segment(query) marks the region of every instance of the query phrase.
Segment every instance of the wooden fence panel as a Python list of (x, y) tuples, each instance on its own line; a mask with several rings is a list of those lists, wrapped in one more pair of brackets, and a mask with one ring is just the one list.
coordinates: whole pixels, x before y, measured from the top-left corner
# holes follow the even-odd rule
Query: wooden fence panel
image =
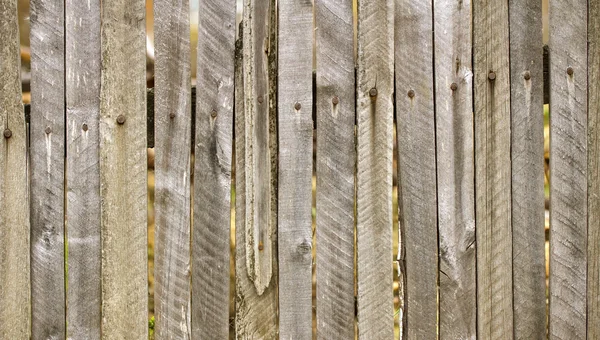
[(357, 273), (358, 287), (357, 306), (359, 339), (389, 339), (393, 338), (394, 324), (392, 254), (392, 201), (393, 129), (394, 23), (394, 0), (381, 0), (373, 1), (359, 0), (358, 5), (358, 60), (357, 83), (357, 210)]
[(0, 45), (0, 129), (2, 133), (0, 137), (0, 269), (0, 339), (30, 339), (30, 267), (29, 248), (30, 236), (27, 149), (27, 134), (21, 99), (21, 88), (18, 23), (17, 16), (17, 0), (0, 0), (0, 37), (3, 41)]
[(550, 195), (551, 199), (550, 268), (550, 300), (549, 333), (551, 339), (586, 339), (586, 330), (587, 212), (587, 74), (587, 2), (583, 0), (574, 1), (552, 0), (549, 7), (550, 37), (549, 45), (551, 58), (550, 115), (550, 172), (551, 180)]
[(102, 339), (145, 339), (148, 335), (147, 252), (147, 176), (146, 123), (145, 10), (145, 0), (104, 0), (102, 4), (102, 78), (100, 100), (100, 154), (102, 249)]
[(313, 163), (312, 79), (313, 43), (313, 9), (311, 1), (279, 0), (278, 5), (279, 28), (278, 81), (278, 116), (279, 158), (278, 219), (279, 295), (279, 331), (280, 339), (310, 339), (312, 335), (312, 176)]
[(478, 337), (486, 339), (512, 339), (513, 335), (511, 203), (511, 173), (510, 152), (511, 148), (510, 111), (510, 96), (508, 8), (508, 1), (489, 1), (475, 0), (473, 13), (474, 19), (475, 123), (476, 209), (477, 263)]
[(207, 338), (227, 339), (229, 332), (230, 248), (231, 206), (231, 176), (234, 93), (235, 5), (235, 0), (200, 0), (198, 35), (197, 87), (194, 187), (194, 205), (192, 301), (192, 335), (194, 339)]
[(65, 24), (66, 54), (65, 63), (67, 170), (66, 180), (67, 202), (68, 282), (66, 307), (67, 313), (67, 339), (101, 339), (101, 249), (99, 147), (99, 129), (101, 53), (100, 28), (100, 0), (95, 0), (88, 3), (77, 0), (66, 0), (65, 5)]
[(434, 4), (435, 79), (436, 125), (438, 206), (439, 258), (439, 339), (472, 339), (476, 337), (476, 292), (475, 277), (476, 273), (475, 260), (475, 214), (473, 110), (472, 100), (473, 86), (471, 23), (471, 0), (460, 1), (436, 0)]
[(398, 224), (401, 229), (405, 274), (405, 306), (403, 338), (410, 339), (435, 339), (437, 335), (438, 244), (437, 219), (436, 162), (433, 68), (433, 35), (432, 1), (397, 0), (395, 14), (395, 77), (398, 159), (398, 188), (400, 193), (398, 203), (400, 211)]
[(316, 189), (316, 268), (317, 339), (339, 339), (355, 339), (354, 269), (354, 237), (355, 165), (356, 160), (355, 137), (355, 86), (352, 1), (342, 1), (328, 0), (315, 2), (316, 40), (316, 61), (317, 65), (316, 96), (317, 141), (318, 149), (316, 161), (317, 178)]
[(544, 130), (543, 95), (542, 2), (534, 0), (515, 0), (509, 2), (510, 40), (511, 112), (512, 217), (513, 265), (514, 336), (518, 339), (546, 339), (545, 246), (544, 213)]
[(32, 338), (65, 338), (65, 318), (64, 205), (65, 132), (64, 65), (64, 1), (54, 1), (31, 0), (30, 4), (31, 34), (31, 101), (30, 140), (30, 163), (31, 167), (30, 182), (31, 236), (31, 292)]
[(155, 215), (154, 281), (155, 320), (155, 339), (191, 339), (191, 260), (190, 256), (191, 210), (190, 201), (191, 173), (191, 97), (189, 4), (189, 0), (154, 0), (155, 64), (155, 199), (154, 203)]

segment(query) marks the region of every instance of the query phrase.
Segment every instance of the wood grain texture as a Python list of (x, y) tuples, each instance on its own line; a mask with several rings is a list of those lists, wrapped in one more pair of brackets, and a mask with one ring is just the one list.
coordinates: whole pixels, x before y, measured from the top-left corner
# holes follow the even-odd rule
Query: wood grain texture
[(356, 160), (355, 137), (355, 87), (352, 1), (343, 1), (327, 0), (315, 2), (316, 37), (317, 87), (316, 93), (317, 113), (317, 142), (318, 148), (316, 162), (317, 175), (316, 192), (316, 271), (317, 339), (355, 339), (354, 269), (354, 214), (355, 180), (354, 176)]
[(0, 132), (0, 202), (0, 269), (0, 339), (30, 339), (30, 260), (29, 256), (30, 234), (27, 151), (27, 135), (21, 95), (21, 89), (18, 22), (17, 13), (17, 0), (0, 0), (0, 36), (2, 40), (0, 47)]
[(514, 337), (518, 339), (545, 339), (546, 335), (545, 245), (544, 212), (544, 139), (543, 86), (542, 2), (533, 0), (509, 0), (511, 99), (511, 137), (512, 195), (513, 265)]
[(145, 17), (145, 2), (141, 0), (102, 0), (102, 76), (100, 100), (100, 156), (102, 243), (102, 339), (145, 339), (148, 335), (147, 234), (147, 177), (146, 116)]
[(392, 254), (392, 192), (393, 132), (394, 22), (394, 0), (381, 0), (373, 1), (359, 0), (358, 5), (358, 62), (357, 85), (357, 206), (357, 235), (358, 325), (359, 339), (389, 339), (393, 338), (394, 324)]
[(191, 217), (190, 190), (191, 182), (191, 97), (189, 4), (189, 0), (154, 0), (155, 71), (155, 199), (154, 203), (155, 215), (154, 285), (155, 311), (155, 339), (191, 339), (191, 259), (190, 255)]
[(278, 5), (279, 13), (278, 98), (279, 176), (278, 218), (279, 302), (279, 339), (312, 339), (312, 206), (313, 132), (312, 109), (313, 8), (311, 1), (279, 0)]
[(67, 201), (68, 283), (66, 309), (67, 307), (67, 339), (101, 339), (101, 232), (99, 150), (99, 124), (101, 68), (100, 0), (82, 2), (78, 0), (66, 0), (65, 5), (65, 21), (66, 56), (65, 63), (67, 170), (66, 181)]
[(65, 314), (64, 209), (65, 128), (64, 47), (64, 1), (54, 0), (50, 1), (34, 0), (30, 4), (30, 14), (31, 30), (30, 36), (31, 56), (31, 109), (30, 132), (30, 160), (31, 172), (30, 176), (31, 242), (31, 287), (32, 339), (65, 338)]
[[(235, 153), (236, 160), (235, 185), (236, 198), (235, 202), (236, 246), (235, 266), (236, 282), (236, 316), (235, 320), (236, 334), (236, 339), (277, 339), (278, 335), (277, 328), (277, 288), (276, 269), (277, 262), (273, 263), (275, 276), (271, 280), (270, 284), (263, 292), (259, 293), (249, 273), (253, 272), (248, 268), (248, 244), (246, 228), (247, 208), (247, 186), (246, 181), (248, 177), (246, 173), (250, 168), (246, 167), (247, 156), (246, 152), (247, 140), (247, 118), (245, 114), (244, 81), (246, 74), (243, 69), (244, 63), (243, 42), (245, 22), (240, 27), (240, 38), (236, 41), (235, 74)], [(276, 233), (272, 240), (276, 243)]]
[(438, 238), (437, 221), (436, 158), (433, 74), (433, 35), (432, 1), (423, 1), (397, 0), (395, 4), (395, 73), (398, 161), (398, 180), (401, 194), (398, 203), (402, 212), (398, 227), (402, 229), (402, 246), (404, 258), (405, 305), (403, 339), (436, 339), (437, 333)]
[(201, 0), (200, 4), (198, 33), (197, 90), (194, 186), (194, 205), (192, 301), (192, 335), (194, 339), (210, 338), (227, 339), (229, 332), (230, 248), (231, 190), (232, 134), (233, 124), (234, 94), (235, 0)]
[(600, 338), (600, 161), (600, 59), (600, 3), (592, 0), (588, 2), (588, 106), (588, 228), (587, 307), (587, 339), (593, 339)]
[[(586, 339), (586, 323), (587, 219), (587, 67), (587, 0), (571, 1), (556, 0), (549, 3), (550, 38), (549, 42), (550, 56), (550, 110), (551, 114), (550, 121), (550, 197), (551, 201), (550, 222), (550, 300), (549, 335), (551, 339)], [(572, 71), (571, 76), (568, 70), (570, 66)]]
[(475, 110), (475, 140), (476, 194), (477, 288), (478, 338), (489, 339), (513, 339), (512, 274), (511, 199), (511, 166), (510, 159), (511, 141), (510, 118), (510, 94), (508, 8), (508, 2), (477, 0), (473, 4), (474, 28)]
[(471, 23), (471, 0), (460, 1), (436, 0), (434, 4), (435, 80), (435, 99), (437, 163), (439, 255), (439, 339), (476, 339), (476, 321), (475, 212), (473, 110), (473, 85)]

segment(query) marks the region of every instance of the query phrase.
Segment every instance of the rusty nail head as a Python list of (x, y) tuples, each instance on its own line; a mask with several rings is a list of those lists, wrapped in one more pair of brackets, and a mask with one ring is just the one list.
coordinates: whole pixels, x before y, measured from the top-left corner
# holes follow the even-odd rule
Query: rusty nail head
[(170, 118), (173, 119), (177, 116), (176, 115), (174, 112), (171, 112), (169, 115)]
[(456, 83), (452, 83), (450, 87), (452, 91), (456, 91), (458, 89), (458, 85)]
[(332, 99), (332, 101), (333, 105), (337, 105), (339, 104), (339, 100), (338, 96), (334, 96)]
[(263, 97), (262, 96), (258, 96), (258, 103), (263, 103)]
[(124, 124), (126, 120), (125, 116), (123, 115), (119, 115), (117, 118), (117, 123), (120, 124)]
[(407, 95), (408, 95), (409, 98), (414, 98), (415, 94), (414, 90), (410, 89), (412, 90), (409, 90)]
[(378, 92), (377, 93), (377, 89), (375, 88), (371, 88), (369, 91), (370, 98), (371, 97), (376, 97)]
[(212, 118), (216, 118), (217, 114), (217, 111), (216, 110), (212, 110), (211, 112), (211, 116)]
[(531, 79), (531, 75), (529, 71), (526, 71), (524, 74), (524, 78), (525, 80), (529, 80)]
[(49, 125), (47, 128), (46, 126), (45, 132), (46, 134), (50, 134), (52, 131), (52, 129)]
[(260, 241), (258, 249), (262, 251), (264, 248), (262, 241), (261, 243)]
[(301, 108), (301, 104), (298, 102), (296, 102), (294, 106), (295, 110), (300, 110)]
[(4, 133), (4, 137), (7, 139), (11, 138), (12, 134), (12, 131), (9, 129), (5, 129), (3, 135)]
[(496, 78), (496, 73), (494, 71), (490, 71), (488, 75), (489, 80), (494, 81)]
[(88, 131), (88, 125), (84, 123), (82, 126), (83, 131)]
[(571, 76), (573, 75), (574, 71), (575, 70), (571, 67), (568, 67), (567, 70), (567, 74)]

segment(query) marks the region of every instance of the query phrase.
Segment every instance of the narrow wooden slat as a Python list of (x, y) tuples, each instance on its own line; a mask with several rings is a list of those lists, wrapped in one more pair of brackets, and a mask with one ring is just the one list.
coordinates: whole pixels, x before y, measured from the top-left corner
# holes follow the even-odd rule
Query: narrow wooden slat
[(30, 145), (31, 185), (30, 189), (31, 229), (31, 288), (32, 338), (65, 338), (65, 332), (64, 229), (64, 171), (65, 147), (64, 28), (64, 1), (54, 0), (49, 1), (31, 0), (30, 14), (31, 30), (30, 36), (31, 56), (31, 100)]
[(600, 338), (600, 161), (600, 84), (600, 3), (592, 0), (588, 2), (588, 103), (588, 191), (588, 264), (587, 271), (588, 275), (587, 288), (587, 335), (588, 339)]
[(194, 207), (192, 301), (192, 337), (196, 339), (204, 338), (209, 333), (209, 338), (227, 339), (229, 332), (229, 295), (230, 283), (229, 262), (230, 240), (232, 135), (234, 100), (235, 0), (200, 0), (198, 35), (196, 133), (194, 184)]
[(475, 0), (473, 8), (474, 23), (475, 115), (475, 144), (476, 190), (477, 288), (478, 338), (489, 339), (513, 339), (512, 274), (511, 197), (510, 128), (510, 96), (508, 8), (508, 2)]
[(398, 158), (398, 185), (402, 194), (398, 203), (402, 212), (399, 224), (403, 236), (402, 245), (404, 257), (406, 327), (403, 331), (403, 337), (409, 339), (436, 339), (437, 329), (438, 241), (437, 225), (436, 158), (433, 76), (433, 35), (432, 1), (397, 0), (395, 14), (395, 75)]
[(145, 0), (104, 0), (102, 4), (102, 78), (100, 100), (100, 153), (102, 248), (102, 339), (146, 339), (148, 334), (147, 253), (147, 179), (145, 59)]
[(30, 237), (29, 204), (27, 162), (27, 138), (25, 120), (21, 98), (21, 89), (18, 22), (17, 15), (17, 0), (0, 0), (0, 37), (2, 41), (0, 47), (0, 211), (0, 339), (30, 339), (30, 291), (29, 287), (30, 271), (29, 245)]
[(279, 282), (279, 328), (280, 339), (310, 339), (312, 335), (312, 218), (311, 214), (312, 198), (312, 148), (313, 144), (312, 97), (312, 82), (313, 10), (311, 1), (279, 0), (279, 44), (278, 67), (279, 72), (278, 89), (279, 182), (278, 230)]
[[(259, 294), (249, 272), (253, 272), (248, 268), (248, 245), (246, 228), (247, 208), (247, 189), (246, 182), (248, 178), (246, 172), (251, 168), (246, 167), (247, 156), (246, 152), (247, 142), (247, 118), (245, 114), (244, 81), (245, 74), (243, 68), (244, 64), (243, 41), (245, 29), (240, 29), (240, 37), (236, 43), (235, 76), (235, 152), (236, 160), (235, 187), (236, 199), (235, 203), (236, 243), (235, 271), (236, 277), (236, 317), (235, 321), (236, 333), (236, 339), (277, 339), (277, 295), (276, 276), (271, 280), (269, 287)], [(277, 273), (275, 261), (274, 273)], [(273, 242), (277, 241), (274, 234)]]
[(354, 174), (356, 157), (354, 129), (355, 117), (355, 88), (352, 1), (342, 1), (327, 0), (315, 2), (317, 73), (317, 141), (318, 149), (316, 163), (317, 172), (316, 203), (317, 214), (316, 225), (316, 269), (317, 339), (355, 339), (354, 268), (354, 196), (355, 185)]
[(155, 215), (154, 287), (155, 315), (155, 339), (191, 339), (191, 295), (190, 272), (191, 268), (190, 247), (190, 188), (191, 134), (190, 47), (189, 0), (154, 0), (155, 69), (155, 199), (154, 203)]
[(101, 66), (100, 17), (100, 1), (82, 2), (78, 0), (67, 0), (65, 4), (66, 35), (65, 60), (67, 171), (66, 179), (67, 201), (68, 280), (67, 301), (67, 339), (101, 339), (101, 250), (99, 144), (100, 76)]
[(545, 246), (544, 211), (544, 140), (543, 85), (542, 2), (533, 0), (509, 1), (510, 25), (510, 63), (511, 85), (511, 130), (512, 200), (514, 325), (514, 336), (518, 339), (546, 339)]
[(473, 83), (471, 31), (471, 1), (436, 0), (434, 4), (435, 80), (436, 150), (437, 166), (439, 254), (439, 339), (472, 339), (476, 338), (475, 231), (475, 218), (474, 157), (472, 87)]
[(394, 0), (380, 0), (374, 1), (358, 0), (358, 60), (357, 83), (357, 207), (357, 235), (358, 325), (359, 339), (389, 339), (393, 338), (394, 324), (392, 255), (392, 193), (393, 125), (394, 29)]
[(553, 0), (549, 5), (550, 38), (549, 42), (551, 83), (550, 87), (550, 177), (550, 195), (551, 201), (550, 224), (550, 300), (549, 335), (551, 339), (586, 339), (586, 325), (587, 219), (587, 79), (588, 74), (587, 65), (587, 1), (583, 0), (573, 1)]

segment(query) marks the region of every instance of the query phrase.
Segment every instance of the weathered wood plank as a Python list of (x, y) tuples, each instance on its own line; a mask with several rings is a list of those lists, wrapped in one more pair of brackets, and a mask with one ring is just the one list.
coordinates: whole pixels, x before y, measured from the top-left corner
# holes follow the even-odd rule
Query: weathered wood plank
[(155, 67), (155, 199), (154, 203), (155, 215), (154, 287), (155, 315), (155, 339), (191, 339), (191, 330), (190, 235), (191, 209), (190, 204), (191, 168), (191, 136), (190, 45), (189, 0), (154, 0)]
[(99, 146), (99, 129), (101, 53), (100, 28), (100, 1), (82, 2), (78, 0), (67, 0), (65, 4), (65, 30), (66, 113), (67, 173), (66, 177), (67, 201), (68, 282), (67, 299), (67, 339), (101, 339), (101, 248)]
[(311, 214), (312, 198), (312, 155), (313, 138), (312, 104), (313, 10), (311, 1), (279, 0), (279, 42), (278, 68), (279, 72), (278, 89), (279, 183), (278, 229), (279, 281), (279, 331), (280, 339), (310, 339), (312, 335), (312, 218)]
[(511, 106), (511, 139), (512, 193), (513, 269), (514, 337), (518, 339), (545, 339), (546, 335), (545, 247), (544, 210), (544, 140), (543, 87), (542, 2), (534, 0), (513, 0), (509, 2), (510, 42)]
[(317, 174), (316, 201), (317, 216), (316, 221), (316, 269), (317, 339), (355, 339), (354, 268), (354, 195), (355, 185), (354, 174), (356, 158), (355, 141), (355, 87), (352, 1), (343, 1), (327, 0), (315, 2), (316, 39), (317, 83), (316, 101), (317, 105), (317, 141), (318, 149), (316, 163)]
[(473, 3), (474, 28), (475, 110), (475, 142), (476, 192), (477, 288), (478, 338), (489, 339), (513, 339), (512, 274), (511, 198), (511, 174), (510, 151), (511, 145), (510, 122), (510, 96), (508, 8), (508, 1), (486, 1), (478, 0)]
[(19, 49), (19, 34), (17, 12), (17, 0), (0, 0), (0, 36), (2, 40), (0, 47), (0, 129), (2, 133), (0, 137), (0, 266), (0, 321), (0, 339), (30, 339), (30, 260), (29, 255), (30, 235), (27, 151), (27, 138), (25, 120), (21, 98), (20, 60)]
[(475, 231), (475, 213), (473, 111), (472, 99), (473, 93), (473, 86), (471, 23), (471, 0), (460, 1), (436, 0), (434, 4), (435, 78), (435, 93), (437, 164), (439, 253), (439, 339), (472, 339), (476, 338)]
[[(248, 194), (247, 181), (249, 176), (246, 171), (252, 169), (246, 166), (248, 160), (247, 147), (251, 143), (247, 136), (250, 115), (246, 116), (244, 78), (251, 75), (244, 71), (245, 55), (242, 47), (246, 42), (251, 43), (251, 39), (245, 35), (244, 30), (249, 29), (246, 17), (240, 27), (240, 37), (236, 43), (235, 76), (235, 122), (236, 172), (235, 176), (236, 208), (236, 259), (236, 316), (235, 323), (237, 339), (277, 339), (277, 261), (273, 262), (273, 271), (274, 275), (264, 291), (259, 292), (250, 273), (255, 273), (249, 265), (249, 245), (251, 241), (247, 237), (247, 211), (251, 209), (249, 200), (253, 197)], [(276, 221), (276, 210), (274, 209), (270, 212), (272, 221)], [(271, 241), (276, 245), (276, 234), (273, 233)], [(269, 190), (276, 190), (276, 179), (272, 185), (275, 186)], [(268, 168), (275, 174), (276, 168)], [(274, 8), (268, 13), (273, 14)], [(271, 131), (276, 134), (276, 129)], [(273, 63), (277, 59), (271, 59)], [(272, 161), (272, 165), (277, 163)]]
[(587, 121), (587, 1), (583, 0), (573, 1), (557, 0), (549, 3), (550, 40), (549, 39), (551, 80), (550, 97), (550, 174), (551, 178), (550, 195), (551, 201), (550, 226), (550, 300), (549, 333), (551, 339), (586, 339), (586, 332), (587, 210)]
[(192, 337), (198, 339), (210, 334), (210, 338), (227, 339), (229, 332), (229, 302), (230, 276), (229, 265), (230, 261), (231, 177), (233, 114), (234, 106), (234, 56), (235, 34), (235, 0), (200, 0), (198, 33), (197, 90), (194, 186), (194, 205), (192, 301)]
[(394, 309), (393, 305), (392, 236), (393, 97), (394, 57), (394, 0), (381, 0), (373, 1), (359, 0), (358, 5), (358, 56), (357, 91), (357, 221), (358, 327), (359, 339), (389, 339), (393, 337)]
[(102, 4), (102, 76), (100, 100), (100, 153), (102, 244), (102, 339), (146, 339), (148, 334), (147, 315), (148, 304), (147, 283), (147, 177), (146, 116), (145, 17), (145, 0), (104, 0)]
[(587, 271), (588, 275), (587, 288), (587, 339), (593, 339), (600, 338), (600, 129), (600, 10), (600, 3), (592, 0), (588, 2), (588, 111), (588, 212), (588, 264)]
[(32, 0), (30, 6), (31, 84), (30, 153), (31, 172), (30, 176), (31, 258), (31, 287), (32, 339), (65, 338), (65, 322), (64, 214), (65, 123), (64, 52), (64, 1), (54, 0), (50, 1)]

